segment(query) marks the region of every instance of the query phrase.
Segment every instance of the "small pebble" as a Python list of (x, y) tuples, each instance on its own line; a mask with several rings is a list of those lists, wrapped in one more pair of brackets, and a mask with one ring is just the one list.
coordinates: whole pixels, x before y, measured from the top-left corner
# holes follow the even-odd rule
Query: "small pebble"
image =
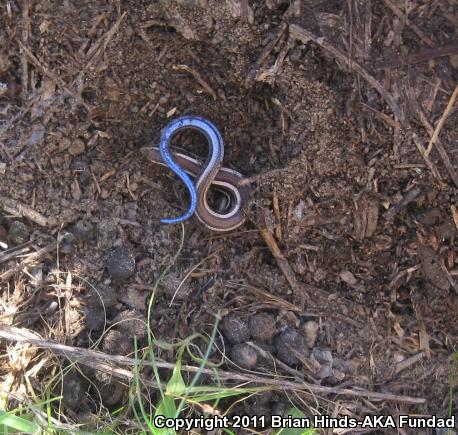
[(252, 347), (245, 343), (241, 343), (235, 345), (232, 350), (231, 354), (232, 360), (237, 366), (248, 369), (251, 369), (255, 367), (257, 363), (257, 354), (256, 350), (252, 348)]
[(74, 235), (80, 240), (83, 241), (87, 241), (91, 239), (94, 235), (94, 226), (88, 221), (84, 219), (82, 219), (75, 223), (71, 230)]
[(15, 245), (19, 245), (24, 243), (28, 241), (30, 236), (30, 232), (27, 226), (23, 222), (19, 221), (13, 221), (10, 226), (9, 231), (9, 238), (11, 242)]
[(73, 252), (76, 239), (75, 235), (73, 233), (69, 232), (61, 232), (58, 238), (59, 246), (59, 251), (64, 254), (69, 254)]
[(282, 332), (275, 337), (274, 343), (276, 351), (277, 356), (280, 360), (289, 365), (295, 365), (300, 364), (300, 360), (296, 357), (295, 352), (296, 352), (304, 357), (308, 357), (309, 353), (305, 341), (304, 337), (296, 331), (290, 328), (288, 328)]
[(108, 254), (106, 262), (106, 267), (108, 272), (112, 279), (119, 280), (124, 280), (130, 277), (134, 273), (135, 269), (135, 259), (132, 253), (128, 248), (124, 246), (120, 246), (115, 248)]
[(321, 367), (316, 376), (320, 379), (328, 378), (333, 376), (333, 372), (332, 368), (333, 364), (333, 357), (331, 351), (317, 348), (314, 348), (312, 352), (313, 358), (320, 363)]
[(224, 335), (232, 344), (236, 344), (245, 342), (249, 340), (250, 336), (250, 332), (248, 324), (245, 320), (238, 317), (225, 317), (222, 322), (221, 329)]
[(318, 323), (314, 321), (306, 321), (302, 327), (305, 336), (305, 340), (307, 347), (311, 349), (315, 346), (316, 341), (319, 327)]
[(276, 332), (275, 324), (275, 320), (273, 315), (268, 313), (258, 313), (250, 318), (249, 323), (249, 328), (251, 333), (251, 337), (257, 340), (264, 341), (268, 341), (272, 339)]
[(146, 324), (145, 317), (140, 311), (136, 310), (126, 310), (121, 312), (117, 315), (113, 321), (116, 326), (117, 330), (124, 334), (129, 338), (133, 338), (135, 336), (140, 339), (146, 337), (147, 333), (147, 328)]

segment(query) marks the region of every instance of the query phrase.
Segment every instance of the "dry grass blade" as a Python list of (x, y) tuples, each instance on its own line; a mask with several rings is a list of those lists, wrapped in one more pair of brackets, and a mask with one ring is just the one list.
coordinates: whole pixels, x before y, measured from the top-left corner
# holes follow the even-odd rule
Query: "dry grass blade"
[(450, 160), (442, 143), (438, 140), (441, 130), (455, 103), (456, 99), (458, 95), (458, 84), (454, 90), (450, 99), (432, 135), (425, 153), (428, 156), (432, 149), (434, 144), (435, 145), (440, 154), (443, 161), (446, 166), (448, 171), (456, 186), (458, 187), (458, 175)]
[[(127, 366), (136, 366), (140, 364), (147, 366), (153, 365), (150, 361), (142, 361), (127, 357), (111, 355), (88, 349), (69, 346), (42, 339), (27, 329), (14, 327), (0, 322), (0, 337), (9, 341), (26, 343), (34, 345), (40, 348), (51, 350), (55, 353), (80, 363), (96, 367), (102, 364), (112, 363)], [(282, 389), (287, 389), (325, 395), (329, 394), (356, 397), (363, 397), (369, 400), (382, 401), (392, 401), (411, 404), (423, 404), (426, 400), (422, 398), (413, 397), (380, 392), (374, 392), (359, 388), (349, 389), (351, 388), (330, 387), (300, 382), (289, 381), (278, 377), (274, 378), (222, 371), (218, 371), (218, 379), (253, 383), (266, 386), (270, 386)], [(210, 376), (214, 377), (214, 370), (191, 366), (183, 365), (182, 370), (195, 373), (199, 371)], [(176, 367), (175, 363), (170, 363), (163, 361), (156, 361), (157, 367), (172, 370)], [(112, 372), (126, 378), (131, 376), (123, 371), (118, 369)], [(149, 381), (148, 386), (154, 386)]]

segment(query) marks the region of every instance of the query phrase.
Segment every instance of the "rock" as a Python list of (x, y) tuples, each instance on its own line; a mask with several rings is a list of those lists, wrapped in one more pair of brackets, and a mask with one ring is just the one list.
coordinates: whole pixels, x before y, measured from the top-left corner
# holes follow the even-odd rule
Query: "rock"
[(313, 321), (306, 321), (302, 327), (304, 334), (305, 338), (305, 342), (308, 348), (310, 348), (310, 349), (314, 347), (316, 342), (319, 326), (317, 322)]
[(249, 328), (252, 338), (256, 340), (264, 341), (268, 341), (272, 339), (276, 332), (275, 322), (274, 315), (267, 313), (258, 313), (249, 319)]
[(317, 348), (314, 348), (312, 352), (312, 357), (319, 363), (321, 367), (316, 376), (320, 379), (324, 379), (333, 376), (332, 364), (333, 366), (333, 359), (331, 351)]
[(250, 337), (250, 333), (248, 323), (244, 320), (238, 317), (225, 317), (222, 322), (221, 329), (224, 335), (232, 344), (236, 344), (241, 343), (248, 341)]
[(301, 363), (300, 359), (295, 355), (296, 353), (306, 358), (309, 354), (304, 337), (295, 330), (288, 327), (282, 332), (275, 337), (274, 344), (277, 356), (280, 360), (289, 365), (296, 365)]
[(98, 248), (102, 250), (110, 249), (113, 245), (113, 241), (116, 239), (118, 230), (117, 227), (117, 223), (115, 219), (109, 218), (103, 218), (98, 222), (97, 229), (97, 240)]
[(85, 150), (85, 146), (84, 142), (80, 139), (75, 139), (70, 145), (67, 150), (70, 154), (70, 155), (75, 156), (82, 154)]
[(99, 371), (94, 370), (93, 374), (92, 379), (97, 389), (94, 395), (96, 399), (100, 398), (106, 407), (112, 407), (118, 404), (123, 399), (124, 395), (127, 391), (127, 387), (118, 381), (111, 375), (107, 373)]
[(146, 291), (142, 291), (131, 288), (127, 288), (121, 292), (120, 296), (120, 300), (127, 306), (131, 308), (142, 310), (146, 309), (147, 301), (146, 303), (147, 298), (150, 294)]
[(106, 267), (108, 272), (112, 279), (117, 280), (125, 280), (133, 274), (135, 270), (135, 259), (132, 253), (126, 246), (121, 246), (114, 249), (108, 254), (106, 262)]
[(127, 356), (134, 351), (133, 343), (127, 336), (123, 334), (119, 331), (112, 329), (104, 336), (102, 343), (102, 351), (108, 354), (115, 355)]
[(97, 305), (108, 310), (114, 308), (118, 301), (118, 294), (117, 290), (110, 286), (102, 283), (100, 283), (95, 286), (90, 288), (87, 299), (87, 304), (93, 306)]
[(257, 354), (256, 350), (252, 348), (252, 347), (245, 343), (241, 343), (235, 345), (232, 350), (231, 354), (232, 360), (237, 366), (248, 369), (251, 369), (255, 367), (257, 363)]
[(88, 330), (94, 330), (96, 331), (102, 329), (105, 323), (105, 314), (101, 305), (97, 306), (91, 306), (85, 307), (84, 311), (85, 321), (85, 325)]
[(71, 231), (76, 237), (77, 238), (82, 241), (87, 241), (91, 239), (94, 235), (95, 231), (94, 230), (94, 226), (88, 221), (84, 219), (82, 219), (77, 222), (74, 225), (71, 230)]
[(67, 407), (73, 411), (80, 409), (82, 405), (85, 401), (85, 395), (87, 390), (87, 386), (85, 381), (76, 371), (72, 370), (66, 374), (63, 378), (62, 385), (62, 401)]
[(64, 254), (69, 254), (73, 252), (76, 239), (75, 235), (73, 233), (69, 232), (61, 232), (58, 237), (59, 247), (59, 251)]
[(135, 336), (139, 339), (146, 337), (147, 333), (147, 327), (144, 315), (137, 310), (126, 310), (121, 312), (117, 315), (113, 321), (116, 325), (117, 330), (124, 334), (129, 338), (133, 338)]
[(27, 226), (23, 222), (19, 221), (14, 221), (10, 224), (8, 236), (13, 245), (19, 245), (24, 243), (28, 241), (30, 236), (30, 232)]

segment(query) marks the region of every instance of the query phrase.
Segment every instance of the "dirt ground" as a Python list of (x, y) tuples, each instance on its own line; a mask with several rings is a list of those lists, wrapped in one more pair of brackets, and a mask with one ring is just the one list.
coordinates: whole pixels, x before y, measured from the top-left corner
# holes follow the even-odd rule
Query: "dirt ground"
[[(281, 380), (273, 392), (253, 396), (241, 402), (222, 401), (220, 411), (268, 415), (284, 411), (292, 402), (308, 415), (319, 413), (336, 416), (376, 414), (457, 415), (458, 271), (458, 119), (455, 102), (458, 73), (458, 6), (455, 0), (418, 1), (382, 0), (317, 1), (247, 0), (97, 1), (8, 0), (0, 4), (0, 281), (2, 403), (10, 410), (36, 395), (46, 397), (46, 385), (69, 360), (7, 336), (35, 332), (48, 342), (101, 351), (113, 355), (132, 356), (134, 334), (140, 348), (146, 345), (147, 307), (154, 284), (168, 265), (171, 269), (157, 289), (150, 324), (157, 341), (176, 344), (195, 333), (210, 334), (218, 312), (222, 320), (213, 358), (225, 372)], [(161, 224), (159, 218), (176, 216), (188, 206), (185, 186), (167, 169), (149, 162), (138, 150), (157, 144), (161, 131), (172, 119), (185, 114), (207, 117), (219, 127), (225, 140), (225, 165), (249, 177), (251, 199), (246, 208), (247, 222), (231, 234), (210, 233), (193, 218), (182, 226)], [(64, 406), (54, 410), (65, 424), (79, 423), (125, 403), (124, 430), (135, 432), (128, 400), (128, 376), (112, 378), (83, 363), (80, 371), (69, 371), (60, 387)], [(174, 143), (204, 158), (207, 148), (199, 134), (184, 132)], [(159, 360), (174, 362), (175, 350), (166, 346), (157, 350)], [(313, 388), (288, 388), (282, 381)], [(205, 353), (203, 342), (194, 347)]]

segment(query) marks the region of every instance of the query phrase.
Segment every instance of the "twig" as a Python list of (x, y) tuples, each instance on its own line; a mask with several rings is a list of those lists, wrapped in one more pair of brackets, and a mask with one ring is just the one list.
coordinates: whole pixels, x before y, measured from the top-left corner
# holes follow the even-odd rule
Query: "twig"
[[(449, 157), (445, 148), (440, 139), (436, 136), (435, 143), (436, 147), (447, 170), (451, 178), (458, 188), (458, 175), (455, 168), (452, 163)], [(418, 106), (417, 112), (424, 127), (426, 129), (432, 140), (435, 133), (432, 126), (429, 122), (421, 107)], [(425, 155), (428, 157), (429, 154), (428, 149), (425, 149)]]
[(243, 185), (247, 185), (252, 184), (259, 181), (259, 180), (270, 177), (280, 174), (289, 170), (289, 168), (278, 168), (269, 171), (258, 174), (252, 177), (241, 180), (239, 184), (243, 186)]
[(246, 83), (253, 81), (256, 77), (258, 71), (261, 66), (265, 60), (269, 55), (275, 46), (280, 40), (283, 36), (287, 28), (287, 24), (283, 23), (280, 27), (277, 33), (273, 39), (267, 44), (261, 52), (258, 58), (248, 73), (245, 79)]
[(73, 97), (88, 110), (91, 108), (77, 95), (71, 90), (67, 86), (63, 80), (47, 67), (31, 52), (29, 48), (24, 45), (21, 41), (17, 41), (22, 51), (28, 56), (30, 60), (36, 67), (40, 69), (43, 74), (48, 77), (58, 86), (66, 92)]
[[(84, 364), (94, 366), (109, 362), (126, 366), (152, 366), (153, 362), (146, 360), (144, 361), (127, 357), (107, 354), (93, 350), (69, 346), (42, 339), (28, 330), (0, 323), (0, 337), (8, 341), (28, 343), (44, 349), (50, 350), (57, 354)], [(323, 386), (311, 384), (304, 382), (293, 382), (278, 377), (274, 378), (224, 371), (218, 371), (218, 378), (222, 380), (229, 380), (247, 382), (284, 389), (289, 389), (325, 395), (331, 394), (355, 397), (364, 397), (370, 400), (381, 401), (385, 400), (411, 404), (424, 404), (427, 399), (380, 392), (374, 392), (355, 387), (355, 389)], [(210, 376), (215, 377), (214, 369), (202, 369), (198, 367), (183, 365), (182, 370), (189, 372), (195, 372), (199, 371)], [(156, 360), (157, 367), (172, 370), (176, 367), (175, 363), (169, 363), (164, 361)], [(123, 372), (118, 368), (114, 373), (128, 379), (132, 379), (132, 374)], [(155, 387), (155, 383), (148, 381), (147, 386)]]
[(0, 283), (5, 282), (11, 278), (15, 274), (23, 270), (28, 266), (41, 260), (48, 254), (56, 250), (57, 246), (57, 242), (53, 242), (35, 252), (35, 253), (31, 254), (20, 263), (11, 269), (8, 270), (2, 274), (0, 274)]
[(304, 294), (304, 290), (296, 279), (295, 274), (289, 263), (286, 258), (281, 251), (272, 234), (267, 228), (259, 230), (264, 240), (270, 249), (279, 267), (289, 284), (294, 293), (301, 295)]
[(384, 69), (399, 68), (406, 66), (424, 62), (437, 58), (445, 56), (449, 56), (458, 53), (458, 42), (457, 42), (439, 47), (424, 49), (417, 52), (413, 54), (406, 56), (401, 56), (394, 58), (386, 59), (382, 59), (378, 65), (378, 68)]
[(437, 125), (431, 138), (426, 151), (428, 156), (433, 146), (436, 141), (443, 126), (453, 106), (458, 95), (458, 84), (454, 90), (450, 99)]
[(275, 231), (276, 238), (279, 240), (282, 240), (282, 234), (281, 217), (278, 196), (276, 191), (274, 191), (273, 196), (273, 205), (275, 220), (276, 220)]
[[(107, 45), (114, 36), (118, 29), (121, 23), (124, 19), (128, 12), (124, 12), (107, 32), (88, 50), (87, 56), (88, 62), (78, 76), (78, 77), (90, 68), (106, 49)], [(71, 85), (73, 85), (77, 80), (76, 78)]]
[(426, 154), (426, 149), (423, 145), (417, 134), (414, 132), (412, 135), (413, 140), (417, 148), (424, 159), (426, 164), (433, 175), (440, 184), (444, 183), (443, 182), (442, 178), (435, 165), (431, 160)]
[(18, 201), (5, 197), (0, 196), (0, 206), (5, 212), (27, 218), (32, 221), (41, 226), (45, 227), (49, 227), (53, 223), (53, 219), (49, 219), (29, 206)]
[(197, 71), (190, 67), (186, 65), (176, 65), (172, 67), (174, 68), (172, 69), (180, 71), (185, 71), (191, 74), (194, 78), (213, 98), (216, 101), (217, 97), (216, 93)]
[[(22, 41), (24, 45), (27, 45), (29, 37), (30, 31), (30, 22), (29, 13), (30, 7), (29, 0), (23, 0), (22, 25)], [(21, 79), (22, 89), (21, 91), (23, 100), (27, 99), (28, 89), (28, 76), (29, 74), (27, 57), (23, 51), (21, 54), (21, 62), (22, 70)]]
[(458, 206), (452, 205), (450, 206), (453, 220), (457, 230), (458, 230), (458, 212), (457, 207)]
[(402, 361), (396, 364), (394, 371), (394, 374), (397, 374), (404, 370), (408, 368), (419, 361), (424, 357), (424, 354), (425, 353), (421, 352), (417, 354), (405, 359)]
[(29, 246), (25, 246), (18, 249), (15, 248), (10, 251), (6, 251), (0, 254), (0, 264), (22, 255), (25, 254), (30, 251), (30, 247)]
[(384, 0), (387, 5), (397, 17), (414, 31), (420, 39), (421, 39), (429, 46), (434, 48), (434, 43), (428, 36), (424, 34), (422, 30), (418, 28), (415, 24), (411, 22), (405, 14), (390, 0)]
[(337, 59), (345, 64), (349, 69), (353, 70), (359, 74), (373, 87), (376, 89), (385, 100), (393, 113), (403, 125), (405, 121), (405, 115), (391, 93), (387, 91), (383, 85), (369, 73), (366, 69), (353, 59), (350, 61), (347, 55), (346, 55), (326, 41), (324, 37), (320, 37), (297, 25), (291, 24), (289, 28), (290, 34), (292, 37), (300, 40), (305, 43), (309, 42), (311, 40), (333, 55)]

